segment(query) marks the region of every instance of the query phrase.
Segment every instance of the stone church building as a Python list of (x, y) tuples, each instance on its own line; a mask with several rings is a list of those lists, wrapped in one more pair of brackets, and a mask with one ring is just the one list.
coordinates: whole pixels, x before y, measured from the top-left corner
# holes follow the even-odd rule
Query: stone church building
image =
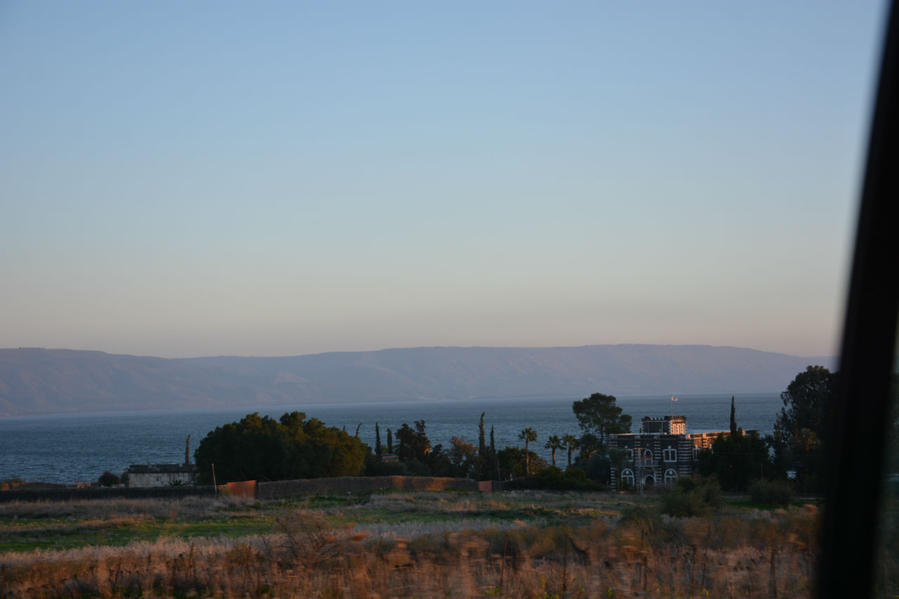
[(647, 489), (660, 486), (673, 487), (679, 477), (692, 476), (696, 463), (696, 457), (701, 449), (708, 449), (718, 436), (731, 434), (727, 431), (698, 433), (691, 434), (687, 432), (686, 416), (666, 416), (658, 418), (646, 417), (642, 419), (640, 432), (609, 435), (608, 450), (624, 450), (625, 458), (620, 468), (613, 465), (611, 471), (611, 485), (613, 490), (630, 489)]

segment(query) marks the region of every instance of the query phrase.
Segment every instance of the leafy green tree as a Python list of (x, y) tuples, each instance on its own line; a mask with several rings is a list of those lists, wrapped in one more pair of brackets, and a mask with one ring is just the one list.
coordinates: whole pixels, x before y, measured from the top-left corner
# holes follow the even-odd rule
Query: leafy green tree
[(411, 474), (423, 476), (431, 476), (458, 477), (465, 476), (464, 472), (453, 464), (451, 454), (452, 448), (445, 450), (441, 444), (437, 444), (430, 448), (426, 455), (421, 460), (417, 459), (412, 459), (404, 463), (408, 468)]
[(809, 366), (805, 371), (798, 374), (781, 395), (783, 407), (776, 421), (772, 443), (777, 463), (790, 465), (796, 472), (797, 485), (804, 491), (816, 491), (821, 488), (824, 466), (822, 459), (822, 440), (824, 432), (824, 422), (828, 407), (832, 402), (836, 384), (836, 375), (823, 366)]
[(547, 449), (551, 449), (551, 458), (552, 466), (556, 466), (556, 451), (565, 447), (563, 440), (556, 434), (549, 436), (544, 446)]
[(516, 478), (527, 476), (529, 472), (538, 472), (547, 466), (546, 461), (533, 452), (527, 452), (523, 449), (519, 447), (507, 447), (497, 452), (497, 459), (500, 478)]
[(604, 449), (598, 437), (590, 433), (585, 433), (577, 440), (577, 446), (579, 453), (575, 465), (581, 468), (585, 468), (583, 464), (590, 460), (596, 454), (602, 455)]
[(730, 415), (730, 433), (718, 437), (713, 443), (711, 449), (702, 451), (699, 456), (698, 467), (700, 474), (704, 476), (715, 476), (723, 489), (727, 491), (746, 491), (752, 482), (771, 474), (771, 468), (768, 448), (763, 440), (755, 433), (747, 435), (737, 424), (734, 397), (732, 396)]
[(315, 418), (307, 420), (302, 412), (286, 413), (278, 420), (257, 413), (249, 414), (240, 420), (217, 428), (205, 436), (194, 454), (199, 471), (199, 482), (212, 483), (211, 468), (214, 463), (218, 483), (244, 480), (279, 480), (297, 478), (356, 475), (363, 470), (367, 448), (361, 441), (334, 427), (328, 427)]
[(524, 450), (525, 454), (525, 471), (526, 475), (530, 475), (530, 453), (528, 449), (530, 442), (535, 442), (537, 439), (537, 433), (533, 428), (528, 427), (519, 432), (519, 439), (525, 441), (525, 446)]
[(574, 450), (578, 448), (579, 442), (578, 438), (574, 435), (569, 433), (570, 434), (565, 434), (562, 438), (564, 444), (563, 448), (567, 450), (567, 467), (570, 468), (572, 463), (572, 454)]
[(599, 451), (605, 450), (607, 436), (611, 434), (626, 433), (630, 431), (632, 421), (631, 416), (623, 413), (622, 408), (618, 407), (614, 396), (594, 392), (590, 397), (574, 402), (572, 408), (582, 430), (597, 437), (599, 444)]
[(407, 461), (416, 460), (424, 464), (427, 456), (431, 449), (431, 443), (426, 434), (426, 425), (424, 420), (414, 421), (415, 429), (404, 423), (396, 433), (398, 444), (396, 451), (398, 458), (402, 461)]
[(453, 468), (453, 476), (470, 478), (477, 470), (479, 462), (479, 457), (473, 444), (468, 443), (462, 438), (454, 436), (451, 440), (451, 446), (448, 453), (450, 462)]
[(770, 474), (770, 470), (767, 446), (757, 434), (744, 435), (741, 428), (735, 435), (721, 435), (713, 443), (711, 449), (702, 451), (699, 457), (699, 473), (704, 476), (715, 476), (723, 490), (745, 492), (751, 483), (763, 477), (766, 473)]

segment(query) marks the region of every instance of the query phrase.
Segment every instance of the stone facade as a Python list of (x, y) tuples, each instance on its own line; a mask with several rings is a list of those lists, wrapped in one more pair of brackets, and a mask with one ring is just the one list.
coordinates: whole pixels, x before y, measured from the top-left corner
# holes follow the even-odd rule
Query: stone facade
[(612, 467), (611, 480), (613, 489), (623, 489), (648, 488), (660, 486), (672, 487), (679, 477), (692, 475), (693, 469), (693, 446), (691, 440), (684, 434), (646, 433), (611, 434), (608, 445), (610, 450), (624, 450), (625, 458), (620, 468)]
[(700, 450), (710, 448), (715, 439), (722, 435), (728, 435), (729, 431), (694, 433), (687, 433), (686, 417), (673, 415), (658, 418), (646, 417), (641, 419), (641, 432), (609, 435), (608, 446), (610, 450), (624, 450), (625, 458), (620, 468), (613, 465), (611, 471), (611, 485), (614, 490), (629, 489), (646, 489), (654, 487), (673, 487), (679, 477), (692, 475), (696, 466), (696, 458)]

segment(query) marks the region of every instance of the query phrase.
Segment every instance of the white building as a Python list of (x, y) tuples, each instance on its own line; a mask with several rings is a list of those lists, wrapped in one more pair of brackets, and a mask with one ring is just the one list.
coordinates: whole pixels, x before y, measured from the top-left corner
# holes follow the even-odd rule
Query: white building
[(190, 485), (194, 484), (198, 468), (192, 464), (149, 464), (147, 465), (132, 465), (126, 470), (128, 487), (159, 487), (183, 485)]

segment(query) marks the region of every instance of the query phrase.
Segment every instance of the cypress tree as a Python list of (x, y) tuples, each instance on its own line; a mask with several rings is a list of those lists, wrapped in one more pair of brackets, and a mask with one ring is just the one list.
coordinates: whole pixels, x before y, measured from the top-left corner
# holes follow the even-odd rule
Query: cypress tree
[(388, 453), (392, 454), (393, 452), (393, 442), (392, 431), (388, 427), (387, 432), (387, 449)]
[(730, 418), (730, 433), (732, 437), (736, 437), (737, 433), (737, 426), (735, 416), (735, 409), (734, 396), (732, 395), (731, 407)]
[(376, 421), (375, 433), (376, 431), (375, 448), (375, 455), (381, 456), (383, 451), (382, 449), (380, 435), (379, 426)]
[(490, 455), (493, 461), (493, 468), (492, 479), (498, 480), (501, 478), (498, 457), (495, 448), (494, 430), (494, 426), (492, 424), (490, 434)]
[(486, 454), (485, 431), (484, 424), (485, 412), (482, 413), (480, 417), (479, 426), (478, 449), (479, 457), (484, 458)]

